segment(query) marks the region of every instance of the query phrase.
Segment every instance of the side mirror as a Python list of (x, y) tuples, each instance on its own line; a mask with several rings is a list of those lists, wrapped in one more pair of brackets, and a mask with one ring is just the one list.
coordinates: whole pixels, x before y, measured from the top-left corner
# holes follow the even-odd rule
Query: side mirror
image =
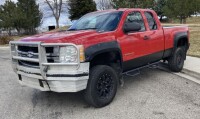
[(130, 22), (132, 23), (125, 23), (124, 28), (124, 32), (127, 33), (132, 32), (136, 32), (141, 30), (141, 25), (140, 24), (135, 22)]

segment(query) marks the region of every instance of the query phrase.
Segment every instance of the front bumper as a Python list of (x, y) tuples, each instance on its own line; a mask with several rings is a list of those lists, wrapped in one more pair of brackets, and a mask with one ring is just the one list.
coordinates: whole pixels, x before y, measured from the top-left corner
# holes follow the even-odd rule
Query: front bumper
[(39, 72), (39, 70), (37, 70), (21, 66), (18, 66), (18, 70), (17, 73), (19, 77), (19, 80), (20, 84), (26, 86), (41, 90), (42, 91), (64, 92), (77, 92), (86, 89), (88, 80), (89, 78), (89, 63), (81, 63), (79, 67), (78, 68), (75, 66), (49, 66), (49, 70), (48, 70), (46, 75), (46, 79), (42, 79), (44, 78), (38, 74)]
[[(10, 43), (11, 49), (11, 55), (13, 68), (14, 70), (17, 74), (19, 78), (19, 83), (22, 85), (30, 87), (41, 90), (42, 91), (65, 92), (77, 92), (86, 89), (88, 80), (89, 78), (89, 62), (81, 63), (78, 61), (79, 63), (70, 64), (58, 63), (48, 63), (46, 56), (45, 46), (52, 46), (57, 45), (61, 46), (66, 45), (74, 45), (72, 44), (44, 44), (40, 42), (36, 43), (16, 42), (12, 42)], [(22, 57), (18, 56), (17, 51), (17, 45), (21, 45), (38, 47), (38, 59), (32, 58)], [(29, 67), (20, 65), (18, 61), (26, 61), (35, 62), (39, 63), (39, 68)]]

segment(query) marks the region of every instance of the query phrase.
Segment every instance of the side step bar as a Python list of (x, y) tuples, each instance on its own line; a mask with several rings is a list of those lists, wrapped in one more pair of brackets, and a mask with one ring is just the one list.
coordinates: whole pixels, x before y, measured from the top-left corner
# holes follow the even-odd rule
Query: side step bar
[(151, 69), (157, 68), (159, 63), (161, 63), (161, 61), (156, 62), (152, 63), (151, 63), (147, 65), (137, 68), (127, 71), (121, 74), (133, 77), (139, 75), (140, 75), (140, 70), (146, 68), (153, 68)]

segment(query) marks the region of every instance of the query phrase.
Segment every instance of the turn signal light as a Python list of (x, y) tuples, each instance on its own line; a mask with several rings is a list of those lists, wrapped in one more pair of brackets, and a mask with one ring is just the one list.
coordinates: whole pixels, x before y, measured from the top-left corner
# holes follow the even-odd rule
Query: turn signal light
[(79, 45), (80, 58), (80, 62), (84, 62), (85, 60), (84, 45), (83, 47), (83, 45)]

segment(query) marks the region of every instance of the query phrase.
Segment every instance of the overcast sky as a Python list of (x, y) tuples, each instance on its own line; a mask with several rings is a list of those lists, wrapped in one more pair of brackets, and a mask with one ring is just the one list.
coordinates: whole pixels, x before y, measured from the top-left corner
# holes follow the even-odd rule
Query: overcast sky
[[(52, 13), (51, 10), (49, 9), (49, 6), (47, 4), (41, 4), (42, 3), (41, 0), (37, 0), (40, 1), (40, 9), (43, 12), (43, 19), (42, 19), (42, 23), (41, 26), (40, 26), (41, 28), (47, 28), (48, 26), (51, 26), (51, 25), (56, 25), (56, 21), (55, 21), (55, 18), (52, 16)], [(65, 6), (65, 9), (63, 11), (65, 11), (62, 13), (59, 21), (60, 21), (60, 26), (65, 26), (71, 24), (71, 22), (70, 19), (68, 17), (69, 17), (68, 10)], [(0, 4), (3, 4), (6, 0), (0, 0)], [(11, 0), (15, 2), (17, 2), (17, 0)], [(44, 0), (42, 0), (43, 2)]]

